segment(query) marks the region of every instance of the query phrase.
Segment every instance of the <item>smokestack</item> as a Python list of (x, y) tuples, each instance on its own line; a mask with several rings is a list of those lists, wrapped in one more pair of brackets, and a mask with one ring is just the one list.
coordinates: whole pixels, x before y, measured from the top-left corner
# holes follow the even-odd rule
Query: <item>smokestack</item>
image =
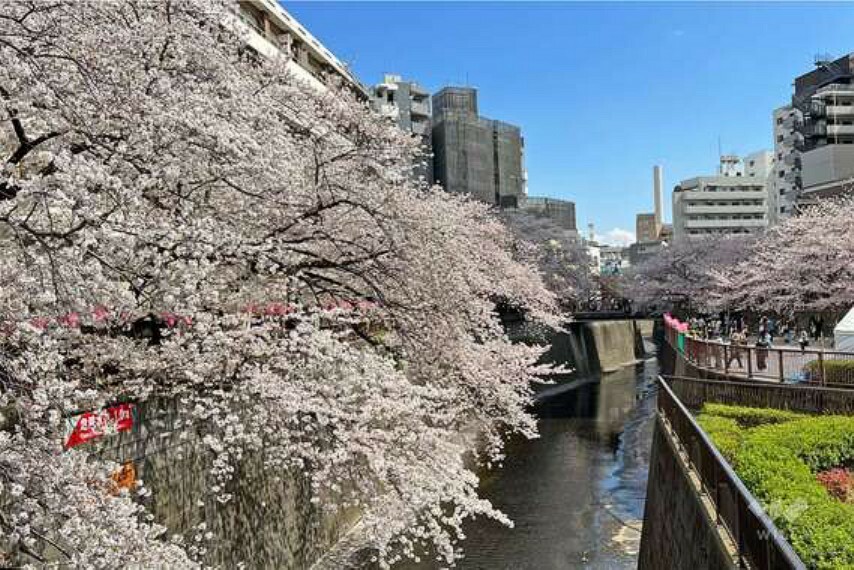
[(592, 223), (588, 223), (589, 239), (591, 242), (595, 241), (595, 234), (594, 223), (590, 222)]
[(663, 224), (663, 192), (662, 169), (660, 165), (654, 165), (654, 213), (655, 217), (656, 231), (660, 231)]

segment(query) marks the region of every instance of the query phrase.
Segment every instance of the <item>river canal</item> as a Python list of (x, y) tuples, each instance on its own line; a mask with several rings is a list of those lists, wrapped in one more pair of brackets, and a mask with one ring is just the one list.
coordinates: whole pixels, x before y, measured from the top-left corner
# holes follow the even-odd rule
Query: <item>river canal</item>
[[(465, 557), (457, 566), (462, 569), (494, 570), (623, 569), (636, 568), (641, 528), (654, 414), (654, 383), (659, 367), (654, 355), (637, 364), (614, 372), (571, 379), (567, 385), (548, 387), (548, 397), (537, 406), (540, 438), (535, 440), (518, 439), (510, 442), (503, 468), (484, 475), (482, 481), (483, 494), (514, 521), (515, 527), (510, 529), (492, 521), (476, 520), (466, 526)], [(647, 343), (646, 349), (654, 353), (655, 347)]]

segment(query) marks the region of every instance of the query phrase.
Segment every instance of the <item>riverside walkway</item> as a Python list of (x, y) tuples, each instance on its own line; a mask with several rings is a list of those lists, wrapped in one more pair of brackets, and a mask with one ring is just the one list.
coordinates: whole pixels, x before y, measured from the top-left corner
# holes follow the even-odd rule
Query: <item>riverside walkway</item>
[(776, 346), (765, 348), (747, 344), (740, 345), (697, 338), (684, 330), (684, 326), (670, 316), (665, 321), (665, 339), (681, 357), (699, 369), (729, 377), (781, 383), (803, 383), (854, 388), (854, 353), (812, 348), (803, 350)]

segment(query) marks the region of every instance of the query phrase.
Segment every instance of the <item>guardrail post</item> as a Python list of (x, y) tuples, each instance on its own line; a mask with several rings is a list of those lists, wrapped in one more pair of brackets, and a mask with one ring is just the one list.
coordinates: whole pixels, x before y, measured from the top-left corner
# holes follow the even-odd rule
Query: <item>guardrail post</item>
[(781, 383), (785, 383), (784, 364), (783, 351), (779, 349), (777, 351), (778, 356), (779, 372), (779, 378)]
[(821, 384), (826, 385), (827, 383), (825, 369), (824, 356), (822, 351), (818, 351), (818, 355), (819, 369), (821, 377)]
[(729, 374), (729, 365), (730, 359), (729, 354), (728, 345), (724, 344), (723, 346), (724, 362), (724, 371), (726, 376), (730, 375)]
[(749, 379), (753, 378), (752, 352), (752, 348), (748, 346), (746, 347), (747, 353), (747, 378)]

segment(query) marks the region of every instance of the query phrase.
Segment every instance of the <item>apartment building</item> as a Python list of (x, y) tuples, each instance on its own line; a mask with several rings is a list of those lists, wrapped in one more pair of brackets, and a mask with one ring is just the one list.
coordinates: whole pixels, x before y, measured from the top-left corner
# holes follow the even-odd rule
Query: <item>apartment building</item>
[(424, 153), (420, 163), (414, 169), (415, 175), (423, 177), (429, 183), (433, 183), (431, 116), (430, 95), (427, 90), (414, 81), (406, 81), (399, 75), (385, 74), (382, 81), (374, 86), (371, 91), (371, 107), (381, 115), (389, 118), (401, 129), (421, 138)]
[(832, 61), (827, 57), (816, 58), (816, 69), (795, 79), (793, 105), (801, 111), (803, 118), (796, 125), (796, 129), (804, 139), (801, 143), (801, 201), (810, 201), (847, 192), (854, 186), (854, 53)]
[(795, 78), (791, 104), (774, 110), (773, 117), (776, 164), (770, 189), (769, 211), (772, 223), (795, 212), (798, 205), (847, 192), (854, 186), (854, 53), (834, 60), (828, 56), (818, 56), (815, 60), (815, 69)]
[(287, 66), (289, 71), (302, 81), (320, 90), (345, 88), (363, 100), (369, 99), (369, 92), (358, 80), (352, 72), (275, 0), (240, 0), (237, 5), (233, 24), (245, 35), (248, 46), (261, 55), (272, 58), (284, 55), (290, 57)]
[(675, 188), (673, 194), (673, 219), (674, 239), (677, 243), (693, 236), (708, 235), (743, 234), (755, 232), (768, 226), (768, 179), (774, 164), (773, 155), (767, 150), (740, 158), (729, 155), (721, 157), (719, 172), (713, 176), (701, 176), (682, 181)]
[(373, 87), (371, 100), (372, 106), (379, 114), (391, 118), (401, 129), (423, 137), (429, 137), (431, 124), (430, 94), (416, 82), (410, 81), (404, 81), (400, 75), (385, 74), (382, 81)]
[(799, 148), (803, 140), (801, 134), (795, 130), (796, 125), (803, 119), (801, 111), (791, 105), (787, 105), (774, 110), (773, 115), (774, 151), (774, 159), (775, 165), (769, 181), (769, 222), (774, 225), (781, 219), (794, 213), (801, 190), (801, 161)]
[(517, 208), (526, 194), (526, 176), (523, 164), (524, 141), (518, 126), (478, 116), (477, 89), (466, 87), (446, 87), (432, 96), (433, 125), (432, 132), (434, 179), (450, 192), (470, 194), (482, 201), (502, 207)]

